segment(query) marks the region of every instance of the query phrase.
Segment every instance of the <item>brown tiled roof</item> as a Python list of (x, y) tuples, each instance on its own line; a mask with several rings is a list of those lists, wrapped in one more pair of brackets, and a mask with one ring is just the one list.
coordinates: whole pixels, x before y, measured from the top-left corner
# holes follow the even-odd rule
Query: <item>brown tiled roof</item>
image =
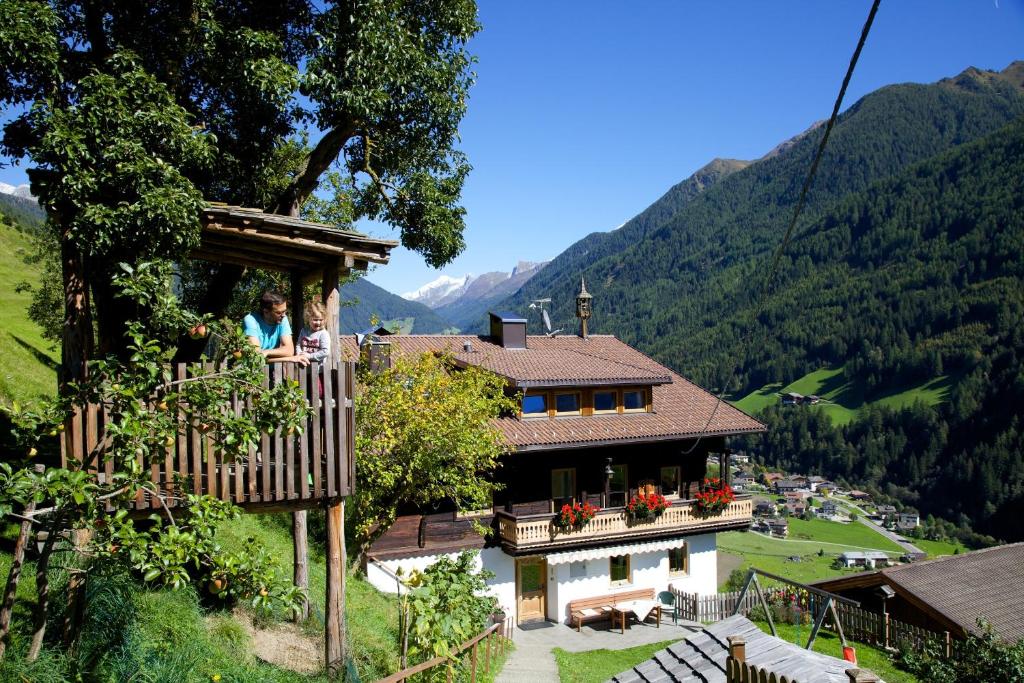
[[(500, 418), (497, 425), (517, 450), (529, 450), (691, 438), (699, 435), (714, 436), (765, 431), (761, 423), (612, 336), (593, 335), (585, 339), (575, 336), (552, 337), (529, 336), (526, 349), (505, 349), (484, 337), (471, 336), (397, 335), (389, 338), (394, 353), (449, 352), (459, 364), (484, 367), (506, 378), (517, 388), (540, 386), (652, 385), (652, 404), (654, 412), (553, 418)], [(344, 352), (354, 359), (357, 349), (353, 337), (343, 339)], [(472, 342), (472, 352), (464, 352), (463, 344)]]

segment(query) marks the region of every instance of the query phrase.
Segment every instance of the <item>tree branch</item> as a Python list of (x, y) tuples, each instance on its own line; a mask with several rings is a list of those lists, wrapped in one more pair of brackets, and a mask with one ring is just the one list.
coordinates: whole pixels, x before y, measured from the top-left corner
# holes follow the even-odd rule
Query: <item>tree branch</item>
[(297, 217), (301, 205), (316, 188), (321, 176), (339, 156), (344, 146), (355, 133), (355, 124), (351, 122), (344, 126), (337, 126), (328, 131), (310, 153), (295, 179), (282, 194), (273, 210), (273, 213)]

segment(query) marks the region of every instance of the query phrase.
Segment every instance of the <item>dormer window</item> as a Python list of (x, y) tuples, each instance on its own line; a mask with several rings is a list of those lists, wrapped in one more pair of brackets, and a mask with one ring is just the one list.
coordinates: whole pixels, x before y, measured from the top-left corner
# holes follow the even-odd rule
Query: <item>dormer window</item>
[(541, 416), (547, 414), (547, 395), (543, 394), (529, 394), (524, 396), (522, 402), (522, 412), (524, 416)]
[(641, 389), (636, 390), (627, 390), (623, 391), (623, 411), (641, 411), (646, 410), (646, 392)]
[(555, 402), (556, 414), (561, 415), (578, 415), (581, 413), (580, 402), (580, 394), (577, 392), (569, 393), (556, 393), (555, 398)]
[(617, 411), (617, 392), (613, 390), (611, 391), (595, 391), (593, 395), (594, 399), (594, 413), (612, 413)]

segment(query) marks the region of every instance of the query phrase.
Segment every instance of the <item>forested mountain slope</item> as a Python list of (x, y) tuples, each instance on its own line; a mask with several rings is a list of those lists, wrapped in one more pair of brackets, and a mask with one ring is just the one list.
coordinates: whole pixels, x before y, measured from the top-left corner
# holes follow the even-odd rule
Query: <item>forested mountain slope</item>
[[(618, 236), (625, 228), (596, 239), (588, 237), (559, 256), (502, 307), (522, 311), (531, 298), (552, 297), (552, 316), (557, 326), (571, 325), (573, 301), (582, 275), (595, 299), (591, 329), (615, 334), (702, 383), (716, 385), (733, 373), (719, 368), (721, 351), (736, 355), (728, 341), (705, 333), (752, 293), (756, 279), (764, 274), (752, 266), (754, 259), (771, 251), (783, 234), (823, 131), (820, 127), (806, 134), (788, 149), (727, 176), (682, 204), (679, 210), (630, 233), (630, 240)], [(930, 85), (909, 84), (886, 87), (861, 99), (839, 117), (797, 230), (804, 231), (821, 220), (823, 213), (846, 196), (864, 191), (873, 182), (897, 174), (907, 166), (994, 131), (1024, 113), (1024, 95), (1018, 79), (969, 69), (958, 77)], [(749, 389), (771, 381), (792, 380), (814, 368), (746, 365), (731, 390)]]
[[(771, 462), (868, 483), (902, 501), (950, 520), (969, 520), (976, 530), (1014, 541), (1024, 537), (1018, 518), (1024, 513), (1024, 286), (1024, 121), (1023, 117), (987, 137), (940, 155), (841, 203), (792, 243), (776, 289), (758, 319), (753, 343), (735, 351), (752, 366), (782, 362), (781, 369), (807, 363), (846, 362), (845, 371), (878, 393), (898, 384), (954, 372), (962, 377), (950, 390), (950, 401), (934, 409), (921, 405), (900, 411), (875, 409), (841, 430), (832, 426), (814, 411), (770, 409), (764, 415), (770, 427), (767, 437), (749, 444)], [(709, 332), (710, 336), (750, 322), (750, 307), (727, 316)]]

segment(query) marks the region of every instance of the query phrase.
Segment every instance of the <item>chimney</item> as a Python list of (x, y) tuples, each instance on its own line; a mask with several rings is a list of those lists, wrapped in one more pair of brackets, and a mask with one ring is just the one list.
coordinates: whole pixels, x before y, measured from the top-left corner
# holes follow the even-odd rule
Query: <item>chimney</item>
[(591, 304), (592, 296), (586, 291), (584, 279), (581, 276), (581, 289), (576, 298), (576, 315), (581, 321), (581, 327), (580, 336), (585, 339), (588, 338), (588, 319), (590, 318), (592, 309)]
[(490, 312), (490, 337), (499, 345), (507, 349), (527, 349), (526, 327), (527, 319), (510, 312)]

